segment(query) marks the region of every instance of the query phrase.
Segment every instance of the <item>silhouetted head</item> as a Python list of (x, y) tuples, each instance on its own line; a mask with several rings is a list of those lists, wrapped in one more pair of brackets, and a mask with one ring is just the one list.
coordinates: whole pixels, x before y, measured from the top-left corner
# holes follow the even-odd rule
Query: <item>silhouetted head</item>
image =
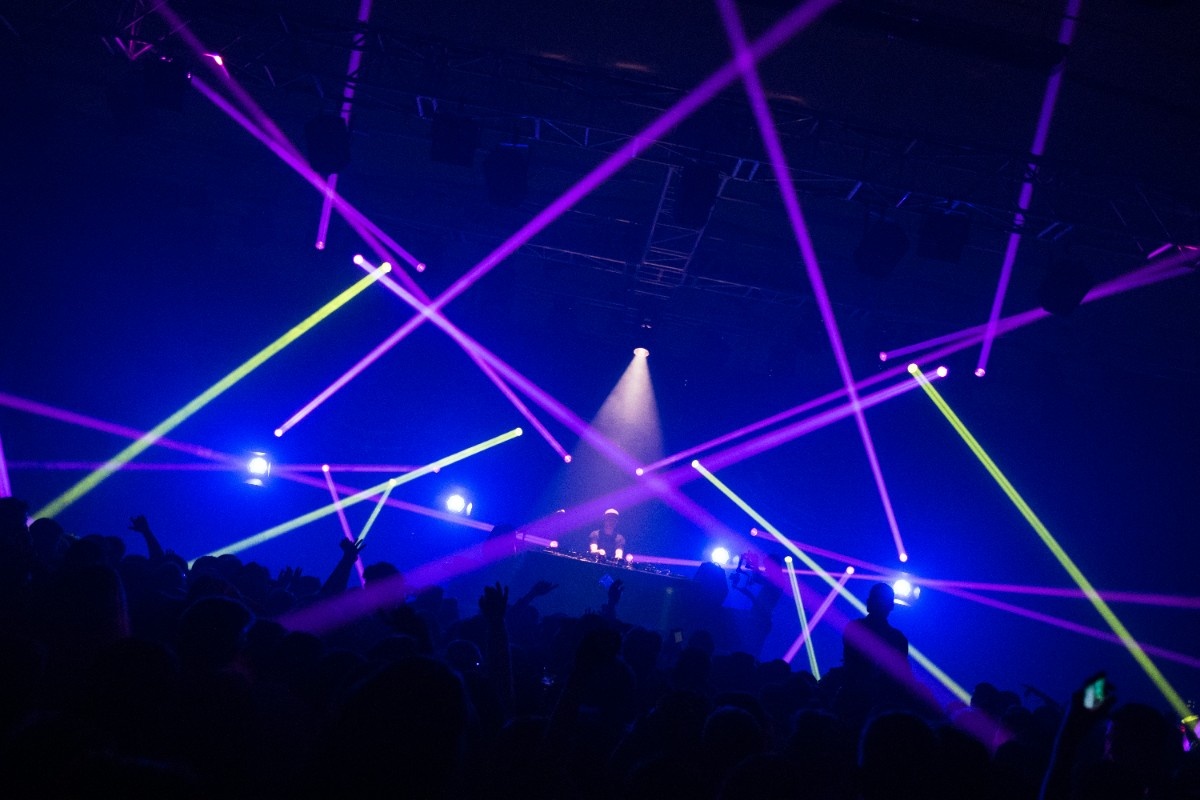
[(871, 587), (868, 597), (867, 604), (868, 614), (886, 618), (894, 608), (895, 599), (894, 592), (891, 586), (885, 583), (876, 583)]
[(604, 532), (607, 534), (611, 534), (617, 526), (619, 518), (619, 512), (615, 509), (609, 508), (611, 509), (606, 510), (602, 519)]

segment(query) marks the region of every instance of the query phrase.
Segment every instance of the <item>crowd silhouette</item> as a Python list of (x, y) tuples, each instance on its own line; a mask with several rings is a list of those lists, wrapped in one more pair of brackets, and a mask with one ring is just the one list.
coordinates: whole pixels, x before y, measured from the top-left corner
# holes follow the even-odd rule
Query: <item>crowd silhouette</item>
[[(27, 523), (25, 503), (7, 497), (0, 500), (0, 797), (208, 798), (349, 797), (476, 798), (798, 798), (805, 800), (1019, 800), (1200, 799), (1200, 747), (1184, 752), (1177, 722), (1152, 707), (1107, 698), (1087, 708), (1079, 695), (1057, 701), (1028, 686), (1017, 692), (979, 683), (968, 705), (937, 706), (875, 657), (852, 631), (887, 630), (884, 590), (873, 590), (870, 617), (849, 630), (846, 663), (818, 679), (779, 660), (761, 661), (744, 652), (720, 652), (704, 629), (677, 637), (621, 622), (622, 582), (614, 582), (596, 613), (540, 615), (536, 601), (557, 588), (543, 581), (528, 587), (479, 586), (474, 598), (452, 598), (434, 586), (409, 595), (397, 589), (393, 603), (320, 635), (285, 626), (289, 614), (362, 589), (350, 580), (361, 546), (330, 541), (330, 572), (323, 580), (288, 567), (277, 571), (231, 555), (187, 561), (161, 544), (143, 516), (131, 519), (146, 552), (128, 552), (120, 536), (71, 535), (51, 519)], [(366, 584), (404, 585), (396, 567), (374, 562), (363, 571)], [(906, 667), (896, 636), (887, 632), (889, 659)]]

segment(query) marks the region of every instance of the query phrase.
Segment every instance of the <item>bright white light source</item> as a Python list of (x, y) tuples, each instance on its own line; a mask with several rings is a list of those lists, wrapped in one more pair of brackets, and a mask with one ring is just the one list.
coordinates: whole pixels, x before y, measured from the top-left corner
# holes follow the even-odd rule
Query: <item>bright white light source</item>
[(643, 347), (638, 347), (633, 350), (633, 354), (638, 357), (643, 358), (647, 358), (649, 355), (649, 350)]
[(466, 509), (467, 503), (465, 498), (459, 494), (453, 494), (446, 499), (446, 508), (453, 513), (462, 513)]
[(267, 459), (262, 455), (255, 455), (248, 463), (247, 467), (249, 474), (257, 476), (264, 476), (269, 473), (270, 465)]
[(723, 547), (717, 547), (712, 550), (710, 558), (712, 562), (720, 566), (724, 566), (729, 562), (730, 556), (729, 551)]
[(902, 578), (895, 581), (893, 585), (893, 589), (896, 597), (906, 599), (912, 596), (913, 592), (913, 585), (906, 579)]

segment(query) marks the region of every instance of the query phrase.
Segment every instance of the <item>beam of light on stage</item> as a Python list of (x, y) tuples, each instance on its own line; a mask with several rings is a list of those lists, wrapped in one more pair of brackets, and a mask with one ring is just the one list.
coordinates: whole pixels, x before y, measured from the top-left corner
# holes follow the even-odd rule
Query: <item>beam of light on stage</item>
[(1030, 208), (1035, 180), (1038, 174), (1038, 161), (1044, 153), (1065, 67), (1066, 52), (1074, 38), (1076, 22), (1083, 0), (1067, 0), (1059, 31), (1058, 42), (1064, 49), (1063, 61), (1053, 67), (1045, 89), (1033, 139), (1030, 150), (1031, 160), (1026, 166), (1026, 177), (1020, 189), (1012, 230), (1009, 234), (1002, 262), (999, 279), (982, 342), (982, 347), (975, 374), (981, 377), (985, 374), (991, 348), (997, 333), (997, 328), (1020, 242), (1025, 221), (1024, 215)]
[[(372, 0), (360, 0), (357, 19), (358, 25), (354, 32), (347, 70), (347, 75), (342, 94), (343, 101), (340, 116), (349, 132), (354, 98), (363, 56), (367, 43), (367, 33), (366, 26), (369, 21), (372, 7)], [(321, 210), (318, 225), (318, 233), (315, 245), (316, 249), (323, 250), (326, 244), (328, 231), (336, 189), (337, 174), (329, 176), (327, 191), (323, 194)]]
[(13, 495), (9, 474), (8, 463), (6, 459), (2, 440), (0, 440), (0, 497), (9, 497)]
[[(147, 434), (143, 431), (0, 392), (0, 405), (54, 420), (137, 441)], [(206, 447), (163, 437), (154, 442), (154, 446), (189, 454), (213, 463), (187, 464), (152, 464), (148, 470), (211, 471), (242, 472), (245, 468), (244, 459)], [(452, 524), (489, 531), (491, 526), (483, 522), (389, 497), (387, 505), (397, 509), (435, 518)], [(275, 465), (275, 477), (319, 489), (325, 488), (324, 482), (305, 473), (322, 473), (322, 464)], [(371, 473), (378, 472), (393, 474), (410, 472), (419, 468), (411, 465), (366, 464), (330, 465), (334, 471)], [(90, 471), (100, 468), (106, 462), (20, 462), (27, 468), (39, 468)], [(145, 463), (131, 462), (122, 467), (122, 471), (146, 469)], [(346, 496), (354, 494), (358, 489), (336, 484), (339, 492)]]
[[(351, 530), (340, 495), (335, 485), (328, 465), (323, 465), (323, 474), (344, 536), (347, 541), (354, 542), (355, 537)], [(365, 586), (364, 568), (361, 557), (355, 559), (355, 567), (359, 578), (360, 586)], [(389, 488), (395, 485), (390, 479), (387, 484)]]
[[(545, 209), (431, 303), (405, 299), (421, 313), (414, 320), (413, 329), (426, 318), (441, 318), (440, 308), (463, 292), (492, 268), (577, 203), (670, 130), (707, 103), (738, 76), (738, 69), (731, 61), (711, 76)], [(282, 144), (286, 139), (237, 84), (229, 80), (230, 88), (246, 107), (255, 110), (263, 124), (261, 129), (202, 81), (194, 80), (194, 84), (208, 98), (324, 192), (328, 192), (328, 185), (312, 172), (292, 146)], [(787, 14), (750, 47), (750, 55), (755, 60), (764, 58), (790, 40), (825, 11), (836, 4), (836, 0), (808, 0)], [(385, 242), (419, 271), (424, 267), (338, 196), (335, 206), (351, 224), (369, 227), (369, 236)], [(158, 9), (199, 53), (205, 48), (164, 4)], [(526, 417), (552, 446), (557, 445), (533, 418)], [(400, 273), (401, 278), (418, 295), (423, 294), (405, 273)], [(566, 454), (559, 445), (560, 456), (567, 460)]]
[[(480, 353), (479, 345), (441, 314), (437, 323), (465, 352), (535, 430), (562, 459), (569, 460), (566, 450), (497, 373), (496, 369)], [(275, 430), (275, 436), (280, 437), (307, 416), (346, 384), (387, 352), (417, 326), (423, 317), (413, 317), (372, 350)], [(409, 291), (385, 277), (381, 283), (408, 304), (419, 306), (429, 301), (429, 297), (419, 290)], [(372, 265), (360, 255), (356, 255), (353, 260), (356, 265), (365, 270), (373, 269)]]
[(372, 498), (390, 487), (398, 486), (484, 451), (522, 435), (522, 428), (517, 428), (430, 463), (412, 471), (346, 497), (338, 504), (332, 503), (206, 554), (213, 556), (238, 553), (335, 513), (339, 507), (348, 507)]
[(392, 490), (396, 484), (394, 480), (389, 480), (385, 488), (358, 537), (358, 541), (364, 541), (382, 510), (388, 499)]
[(735, 62), (742, 79), (763, 142), (768, 153), (781, 195), (830, 344), (845, 389), (849, 398), (855, 420), (900, 561), (908, 558), (866, 419), (859, 401), (854, 379), (828, 292), (819, 265), (808, 227), (804, 217), (783, 149), (747, 39), (733, 0), (717, 0), (717, 5), (735, 56)]
[(352, 285), (249, 359), (112, 458), (100, 469), (90, 474), (35, 513), (34, 517), (53, 517), (94, 488), (129, 461), (151, 446), (157, 440), (190, 417), (359, 294), (392, 268), (385, 263)]
[[(811, 635), (811, 628), (805, 611), (795, 570), (792, 556), (787, 556), (784, 560), (791, 592), (800, 624), (801, 634), (805, 644), (811, 673), (814, 679), (819, 681), (821, 677)], [(785, 656), (785, 660), (790, 664), (791, 659)]]
[[(61, 422), (132, 440), (137, 440), (147, 435), (145, 431), (109, 422), (35, 401), (0, 392), (0, 405), (17, 410)], [(154, 442), (154, 446), (185, 453), (206, 460), (222, 462), (230, 470), (241, 470), (244, 466), (241, 460), (231, 455), (221, 454), (208, 448), (163, 437)], [(88, 469), (98, 469), (104, 462), (93, 463)], [(85, 462), (61, 462), (65, 464)]]
[[(942, 585), (931, 589), (987, 606), (1062, 629), (1104, 641), (1124, 646), (1123, 640), (1110, 631), (1080, 624), (1072, 621), (1019, 606), (956, 587)], [(1200, 669), (1200, 658), (1153, 645), (1140, 642), (1141, 647), (1149, 654), (1193, 668)]]
[[(855, 570), (853, 566), (848, 566), (842, 575), (838, 580), (837, 585), (830, 590), (820, 604), (806, 627), (802, 628), (801, 634), (788, 649), (783, 656), (783, 660), (790, 664), (801, 647), (805, 646), (811, 635), (811, 631), (815, 629), (828, 609), (843, 590), (847, 582)], [(791, 565), (790, 571), (795, 574), (794, 565)], [(816, 573), (810, 571), (811, 575)]]
[[(729, 487), (698, 461), (693, 461), (691, 466), (736, 505), (759, 524), (813, 571), (832, 589), (853, 605), (856, 610), (865, 615), (868, 611), (865, 605), (809, 556), (756, 511)], [(933, 663), (917, 648), (910, 645), (909, 655), (955, 697), (969, 704), (970, 694)], [(902, 680), (904, 676), (895, 675), (894, 678)]]
[[(1186, 265), (1197, 260), (1194, 254), (1182, 252), (1166, 260), (1143, 266), (1098, 285), (1089, 291), (1080, 305), (1107, 298), (1174, 278), (1195, 274), (1195, 268)], [(971, 346), (981, 341), (988, 326), (984, 323), (909, 345), (881, 351), (879, 360), (888, 361), (911, 355), (948, 343), (955, 343), (948, 348), (924, 355), (921, 360), (940, 358)], [(1050, 317), (1050, 313), (1040, 308), (1035, 308), (1006, 317), (998, 322), (996, 334), (1003, 334)], [(903, 371), (906, 367), (902, 364), (892, 375)]]
[[(591, 429), (625, 453), (636, 463), (645, 463), (662, 456), (662, 436), (660, 419), (647, 358), (635, 354), (589, 424)], [(573, 465), (565, 477), (566, 490), (582, 490), (590, 495), (609, 490), (628, 482), (631, 477), (627, 464), (617, 464), (583, 440), (571, 454)]]
[(1189, 713), (1187, 705), (1161, 672), (1061, 546), (938, 392), (924, 377), (915, 365), (910, 365), (910, 372), (937, 408), (945, 417), (1057, 560), (1088, 598), (1099, 614), (1125, 645), (1130, 654), (1181, 717)]
[[(1087, 595), (1080, 588), (1050, 587), (1021, 584), (1009, 584), (941, 579), (922, 579), (922, 584), (934, 588), (987, 591), (1038, 596), (1086, 599)], [(1110, 603), (1123, 603), (1191, 610), (1200, 610), (1200, 597), (1136, 592), (1097, 590), (1098, 595)]]

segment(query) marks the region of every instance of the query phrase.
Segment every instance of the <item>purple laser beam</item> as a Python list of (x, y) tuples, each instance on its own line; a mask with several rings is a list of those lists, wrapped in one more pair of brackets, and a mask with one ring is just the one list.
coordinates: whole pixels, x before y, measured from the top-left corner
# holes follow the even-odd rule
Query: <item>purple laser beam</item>
[[(1027, 179), (1023, 182), (1018, 199), (1018, 211), (1014, 216), (1014, 228), (1008, 237), (998, 284), (989, 315), (976, 370), (977, 376), (985, 373), (992, 345), (997, 333), (997, 327), (1021, 239), (1021, 232), (1024, 222), (1024, 212), (1029, 209), (1033, 192), (1033, 178), (1037, 169), (1036, 159), (1043, 155), (1065, 68), (1065, 54), (1063, 61), (1053, 69), (1046, 86), (1030, 151), (1035, 160), (1027, 165)], [(1060, 28), (1058, 42), (1067, 48), (1073, 41), (1076, 23), (1082, 0), (1068, 0)]]
[(769, 156), (779, 187), (781, 195), (838, 367), (853, 410), (854, 416), (899, 558), (905, 562), (907, 556), (868, 426), (859, 401), (854, 379), (808, 229), (790, 173), (786, 159), (746, 37), (733, 0), (718, 0), (717, 4), (735, 55), (735, 63), (744, 83), (760, 134)]

